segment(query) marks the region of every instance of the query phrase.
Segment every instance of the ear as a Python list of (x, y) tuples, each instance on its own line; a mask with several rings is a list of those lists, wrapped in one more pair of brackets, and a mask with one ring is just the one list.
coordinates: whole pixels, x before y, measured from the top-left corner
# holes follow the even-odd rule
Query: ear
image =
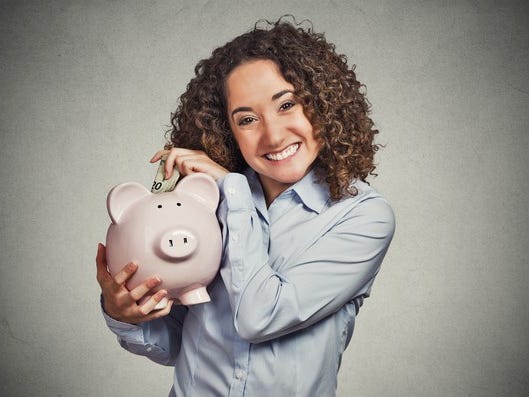
[(186, 176), (176, 185), (175, 191), (179, 191), (183, 193), (191, 195), (208, 207), (211, 211), (215, 212), (217, 208), (219, 200), (219, 189), (214, 179), (210, 176), (204, 173), (195, 173)]
[(130, 205), (142, 198), (151, 194), (143, 185), (135, 182), (128, 182), (130, 183), (125, 183), (115, 186), (109, 193), (107, 197), (107, 209), (113, 224), (118, 224), (123, 214)]

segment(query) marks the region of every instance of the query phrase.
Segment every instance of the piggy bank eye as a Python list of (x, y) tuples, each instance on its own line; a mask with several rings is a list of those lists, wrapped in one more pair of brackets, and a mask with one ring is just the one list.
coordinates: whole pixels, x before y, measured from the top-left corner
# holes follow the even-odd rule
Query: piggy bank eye
[(160, 204), (156, 207), (158, 208), (162, 208), (162, 205)]
[(181, 206), (181, 203), (179, 202), (176, 203), (177, 206)]

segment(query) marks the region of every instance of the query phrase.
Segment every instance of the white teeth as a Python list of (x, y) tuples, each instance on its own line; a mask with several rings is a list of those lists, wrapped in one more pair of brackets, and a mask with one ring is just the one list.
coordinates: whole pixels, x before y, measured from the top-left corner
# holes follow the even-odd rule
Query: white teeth
[(298, 149), (299, 145), (300, 144), (296, 143), (287, 147), (287, 148), (282, 151), (278, 153), (270, 153), (265, 155), (265, 157), (269, 160), (277, 161), (282, 160), (293, 155)]

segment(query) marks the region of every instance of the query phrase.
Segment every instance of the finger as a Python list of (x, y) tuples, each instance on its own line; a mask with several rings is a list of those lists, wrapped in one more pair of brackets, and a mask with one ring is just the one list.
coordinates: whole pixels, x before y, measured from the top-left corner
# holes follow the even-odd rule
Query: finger
[(151, 321), (165, 316), (169, 314), (174, 303), (172, 300), (169, 300), (167, 305), (162, 309), (156, 310), (152, 310), (149, 314), (145, 315), (143, 315), (139, 313), (135, 316), (134, 317), (133, 322), (137, 324), (138, 323), (146, 322), (147, 321)]
[(179, 161), (179, 168), (181, 173), (185, 175), (186, 175), (190, 174), (194, 172), (194, 164), (196, 163), (191, 157), (187, 156), (186, 158), (180, 158)]
[(174, 302), (171, 300), (169, 300), (167, 305), (163, 309), (157, 310), (154, 311), (149, 314), (147, 318), (148, 318), (147, 321), (149, 321), (166, 316), (170, 313), (172, 306)]
[(161, 280), (160, 278), (155, 276), (147, 280), (136, 287), (129, 292), (131, 296), (134, 301), (138, 301), (142, 298), (151, 290), (161, 284)]
[(106, 250), (105, 246), (101, 243), (98, 243), (96, 257), (96, 264), (98, 268), (104, 266), (102, 265), (106, 265), (106, 260), (105, 258), (106, 254)]
[(202, 172), (208, 168), (208, 164), (213, 162), (203, 151), (183, 148), (172, 148), (167, 157), (165, 167), (165, 179), (171, 178), (174, 168), (177, 168), (182, 175), (186, 175), (197, 172)]
[(151, 163), (154, 163), (160, 160), (165, 154), (169, 153), (169, 151), (167, 150), (162, 149), (155, 153), (153, 157), (150, 160)]
[(176, 155), (175, 162), (179, 170), (184, 174), (198, 172), (198, 167), (203, 166), (212, 160), (201, 150), (194, 150), (179, 148), (177, 148), (173, 150)]
[(97, 271), (96, 278), (100, 285), (107, 283), (112, 281), (112, 277), (108, 271), (106, 260), (106, 250), (103, 244), (99, 243), (98, 245), (96, 259), (96, 267)]
[(168, 295), (166, 290), (161, 290), (157, 292), (149, 299), (139, 307), (139, 312), (145, 316), (151, 313), (159, 302)]
[(166, 159), (165, 166), (165, 178), (168, 179), (172, 176), (175, 167), (179, 169), (180, 173), (182, 171), (179, 166), (179, 161), (180, 157), (184, 156), (189, 155), (190, 150), (186, 149), (178, 148), (174, 148), (169, 151)]
[(200, 154), (193, 156), (189, 155), (189, 156), (182, 157), (179, 167), (181, 170), (182, 174), (187, 175), (194, 173), (199, 173), (199, 172), (207, 174), (216, 180), (221, 178), (229, 172), (227, 169), (215, 162), (204, 154)]
[(205, 159), (201, 159), (193, 156), (186, 156), (181, 158), (179, 165), (179, 169), (181, 170), (182, 174), (187, 175), (194, 173), (201, 172), (205, 172), (210, 168), (210, 166)]
[(138, 267), (138, 265), (132, 262), (125, 266), (117, 273), (115, 275), (113, 279), (115, 283), (119, 285), (123, 285), (133, 276), (136, 271)]

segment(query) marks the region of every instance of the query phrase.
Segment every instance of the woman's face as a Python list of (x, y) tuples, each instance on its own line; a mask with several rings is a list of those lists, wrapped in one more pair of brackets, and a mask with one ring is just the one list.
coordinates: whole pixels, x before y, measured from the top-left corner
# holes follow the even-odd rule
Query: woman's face
[(256, 171), (260, 178), (268, 204), (284, 190), (305, 176), (318, 155), (319, 145), (314, 136), (313, 128), (303, 111), (302, 105), (298, 103), (293, 93), (295, 88), (284, 79), (275, 63), (269, 60), (255, 60), (241, 64), (230, 73), (226, 81), (227, 115), (234, 137), (247, 164)]

